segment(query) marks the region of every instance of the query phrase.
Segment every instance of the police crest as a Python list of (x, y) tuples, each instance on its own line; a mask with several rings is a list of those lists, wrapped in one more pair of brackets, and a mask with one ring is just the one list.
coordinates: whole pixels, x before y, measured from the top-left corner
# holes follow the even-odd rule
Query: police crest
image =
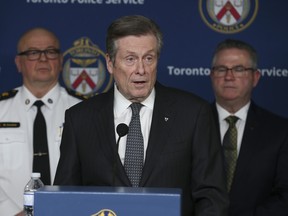
[(212, 29), (218, 32), (223, 33), (236, 33), (241, 31), (247, 28), (254, 20), (257, 14), (258, 10), (258, 0), (199, 0), (199, 9), (201, 17), (206, 24)]
[(87, 96), (91, 96), (100, 93), (105, 92), (109, 90), (112, 84), (113, 79), (111, 75), (106, 71), (105, 66), (105, 56), (104, 52), (99, 49), (97, 45), (93, 43), (90, 39), (86, 37), (82, 37), (73, 43), (73, 47), (67, 50), (64, 54), (63, 79), (65, 84), (68, 89), (74, 91), (79, 94)]

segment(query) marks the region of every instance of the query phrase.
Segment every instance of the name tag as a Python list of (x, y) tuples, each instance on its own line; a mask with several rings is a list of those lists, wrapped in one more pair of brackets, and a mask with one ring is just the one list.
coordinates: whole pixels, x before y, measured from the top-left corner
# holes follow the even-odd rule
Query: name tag
[(20, 122), (0, 122), (0, 128), (16, 128), (20, 127)]

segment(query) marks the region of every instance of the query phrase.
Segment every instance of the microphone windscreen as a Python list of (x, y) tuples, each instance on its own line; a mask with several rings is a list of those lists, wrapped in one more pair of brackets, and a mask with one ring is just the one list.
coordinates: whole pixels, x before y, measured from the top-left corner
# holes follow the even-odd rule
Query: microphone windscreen
[(123, 123), (121, 123), (117, 126), (116, 131), (119, 136), (120, 137), (121, 137), (125, 136), (128, 132), (129, 129), (127, 125)]

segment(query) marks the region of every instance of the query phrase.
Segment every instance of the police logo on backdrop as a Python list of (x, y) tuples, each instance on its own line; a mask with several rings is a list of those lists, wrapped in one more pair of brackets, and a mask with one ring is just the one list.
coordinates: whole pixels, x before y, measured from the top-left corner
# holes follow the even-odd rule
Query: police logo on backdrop
[(212, 29), (218, 32), (223, 33), (236, 33), (241, 31), (247, 28), (254, 20), (257, 14), (258, 10), (258, 0), (199, 0), (199, 9), (201, 17), (206, 24)]
[(95, 214), (91, 215), (92, 216), (117, 216), (112, 210), (106, 209), (104, 209)]
[(85, 96), (91, 96), (100, 93), (105, 92), (109, 90), (112, 84), (113, 79), (111, 75), (106, 71), (105, 64), (105, 56), (104, 52), (100, 50), (98, 46), (92, 42), (88, 37), (82, 37), (74, 42), (72, 47), (66, 51), (64, 53), (63, 79), (66, 86), (69, 90), (73, 91), (78, 94)]

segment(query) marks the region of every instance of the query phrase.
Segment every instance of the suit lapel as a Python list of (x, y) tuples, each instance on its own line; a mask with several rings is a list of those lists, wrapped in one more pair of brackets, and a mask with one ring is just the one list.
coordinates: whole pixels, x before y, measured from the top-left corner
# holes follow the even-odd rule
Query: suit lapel
[(129, 181), (127, 177), (124, 169), (119, 157), (116, 146), (114, 119), (113, 103), (114, 97), (113, 88), (105, 96), (96, 102), (102, 105), (95, 105), (98, 109), (93, 111), (94, 114), (93, 119), (95, 129), (95, 133), (100, 134), (99, 140), (95, 140), (96, 144), (98, 143), (101, 150), (107, 159), (110, 163), (112, 167), (116, 166), (115, 169), (115, 173), (110, 176), (115, 175), (119, 177), (123, 184), (128, 185)]
[(215, 120), (217, 132), (218, 132), (220, 141), (221, 143), (220, 128), (219, 121), (219, 117), (218, 112), (216, 106), (216, 102), (212, 103), (212, 112)]
[(234, 178), (235, 185), (238, 185), (237, 181), (238, 182), (242, 182), (243, 177), (244, 178), (248, 178), (246, 174), (248, 170), (247, 168), (252, 162), (250, 161), (254, 160), (258, 150), (261, 146), (261, 142), (257, 141), (260, 139), (261, 135), (261, 130), (258, 130), (260, 122), (259, 121), (257, 114), (257, 110), (256, 106), (252, 103), (251, 103), (246, 120), (243, 137), (239, 154), (239, 157), (238, 157), (236, 170)]
[(149, 139), (148, 143), (148, 147), (146, 153), (145, 163), (143, 169), (142, 178), (139, 186), (144, 186), (148, 179), (152, 171), (157, 163), (158, 157), (161, 153), (167, 142), (167, 135), (173, 124), (174, 120), (174, 116), (172, 110), (170, 110), (171, 104), (173, 99), (167, 97), (165, 93), (161, 92), (163, 87), (156, 88), (155, 104), (154, 102), (153, 116), (151, 126)]
[(99, 104), (94, 104), (93, 111), (94, 115), (93, 116), (93, 121), (95, 129), (95, 133), (99, 134), (101, 135), (97, 138), (100, 140), (95, 140), (95, 142), (99, 144), (101, 149), (108, 159), (109, 161), (113, 156), (112, 150), (113, 144), (114, 142), (115, 144), (115, 136), (113, 136), (114, 129), (113, 108), (113, 95), (110, 90), (107, 96), (108, 97), (103, 97), (94, 102)]

